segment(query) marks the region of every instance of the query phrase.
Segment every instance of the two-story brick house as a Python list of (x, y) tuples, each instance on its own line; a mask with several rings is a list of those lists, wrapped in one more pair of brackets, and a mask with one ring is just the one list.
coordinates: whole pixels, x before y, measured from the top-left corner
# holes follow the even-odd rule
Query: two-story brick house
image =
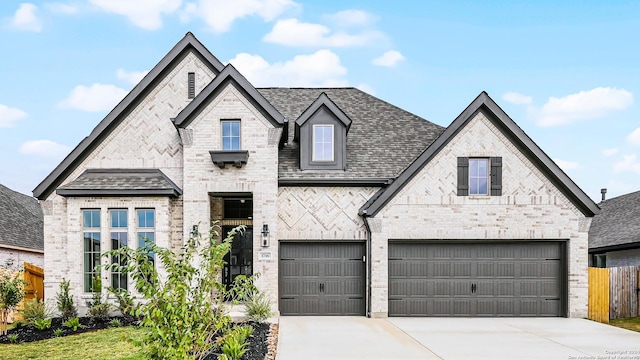
[(206, 224), (217, 219), (224, 230), (243, 223), (249, 229), (235, 240), (222, 280), (229, 283), (237, 274), (261, 274), (257, 285), (271, 294), (275, 309), (284, 315), (453, 316), (585, 316), (587, 299), (587, 234), (592, 216), (600, 210), (520, 128), (483, 92), (445, 129), (354, 88), (255, 88), (231, 65), (223, 65), (189, 32), (33, 192), (41, 201), (45, 219), (45, 244), (46, 294), (53, 296), (62, 277), (70, 279), (77, 298), (88, 298), (93, 276), (102, 276), (104, 285), (133, 288), (127, 275), (93, 271), (101, 252), (122, 246), (139, 246), (143, 236), (164, 247), (179, 248), (194, 230), (206, 232)]

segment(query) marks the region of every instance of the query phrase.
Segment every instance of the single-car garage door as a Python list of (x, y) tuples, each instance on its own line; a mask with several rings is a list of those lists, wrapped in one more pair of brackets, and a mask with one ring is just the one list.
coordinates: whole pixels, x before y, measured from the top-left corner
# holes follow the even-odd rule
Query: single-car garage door
[(279, 252), (279, 305), (281, 315), (365, 315), (365, 282), (364, 243), (307, 243), (281, 242)]
[(565, 243), (561, 241), (472, 243), (454, 242), (445, 243), (392, 241), (389, 245), (389, 316), (512, 316), (523, 317), (566, 316), (566, 268)]

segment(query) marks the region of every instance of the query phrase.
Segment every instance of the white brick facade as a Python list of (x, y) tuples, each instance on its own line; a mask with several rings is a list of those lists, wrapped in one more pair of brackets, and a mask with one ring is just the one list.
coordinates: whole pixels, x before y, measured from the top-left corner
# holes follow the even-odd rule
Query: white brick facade
[[(471, 240), (518, 239), (537, 240), (548, 239), (569, 240), (569, 317), (586, 317), (587, 291), (587, 234), (590, 218), (586, 218), (549, 181), (481, 112), (448, 143), (444, 149), (433, 159), (374, 217), (370, 219), (372, 231), (372, 312), (374, 316), (386, 316), (388, 312), (388, 239), (466, 239)], [(457, 158), (470, 156), (486, 157), (501, 156), (503, 161), (502, 196), (457, 196)]]

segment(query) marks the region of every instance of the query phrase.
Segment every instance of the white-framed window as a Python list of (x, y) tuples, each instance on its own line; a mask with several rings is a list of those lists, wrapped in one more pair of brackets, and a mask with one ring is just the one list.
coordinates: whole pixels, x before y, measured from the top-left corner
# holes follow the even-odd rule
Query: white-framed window
[[(136, 209), (137, 226), (136, 226), (138, 242), (138, 248), (142, 248), (148, 246), (147, 244), (155, 244), (155, 209)], [(151, 262), (154, 263), (154, 254), (151, 250), (148, 253)]]
[[(116, 250), (128, 246), (128, 209), (109, 209), (110, 221), (111, 250)], [(128, 286), (127, 285), (128, 280), (126, 275), (128, 274), (112, 269), (111, 274), (111, 287), (118, 289), (122, 289), (127, 290)], [(127, 264), (125, 260), (116, 256), (112, 256), (112, 263), (118, 263), (123, 266)]]
[(469, 158), (469, 195), (489, 195), (489, 159), (485, 158)]
[(228, 151), (235, 150), (240, 150), (241, 143), (240, 124), (240, 120), (221, 120), (222, 132), (222, 150)]
[(312, 126), (312, 142), (313, 146), (312, 151), (312, 161), (334, 161), (334, 126), (331, 124), (317, 124)]
[(95, 281), (100, 279), (100, 274), (96, 267), (100, 264), (101, 250), (101, 231), (100, 210), (98, 209), (83, 209), (82, 212), (83, 238), (84, 276), (84, 292), (92, 292), (94, 289), (94, 285)]

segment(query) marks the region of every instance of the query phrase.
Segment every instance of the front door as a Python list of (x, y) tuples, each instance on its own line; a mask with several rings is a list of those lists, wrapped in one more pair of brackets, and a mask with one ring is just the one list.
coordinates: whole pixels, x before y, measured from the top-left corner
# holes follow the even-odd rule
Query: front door
[[(253, 274), (253, 230), (251, 227), (247, 227), (244, 231), (236, 233), (233, 239), (230, 250), (225, 257), (226, 264), (223, 271), (223, 282), (226, 286), (228, 290), (235, 279), (238, 275), (244, 275), (248, 277)], [(222, 228), (223, 232), (223, 237), (226, 238), (228, 234), (234, 227), (229, 226), (225, 226)]]

